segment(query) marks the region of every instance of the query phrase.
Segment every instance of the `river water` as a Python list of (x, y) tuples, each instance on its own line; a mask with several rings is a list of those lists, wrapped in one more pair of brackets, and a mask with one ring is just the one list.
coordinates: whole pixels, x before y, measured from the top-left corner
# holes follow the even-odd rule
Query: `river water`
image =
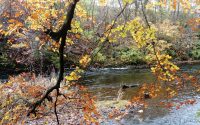
[[(122, 85), (139, 85), (145, 83), (151, 83), (155, 81), (154, 77), (148, 69), (133, 69), (130, 67), (126, 67), (124, 68), (114, 68), (94, 69), (86, 73), (83, 84), (84, 84), (88, 87), (88, 91), (93, 95), (96, 96), (98, 101), (112, 101), (117, 99), (119, 90)], [(195, 99), (198, 101), (192, 105), (185, 105), (179, 109), (174, 108), (170, 109), (155, 106), (155, 103), (157, 103), (161, 100), (149, 100), (149, 104), (148, 108), (144, 110), (142, 114), (128, 114), (125, 118), (118, 122), (110, 121), (101, 124), (110, 125), (114, 124), (131, 125), (135, 124), (142, 125), (200, 125), (200, 117), (197, 117), (198, 112), (200, 109), (200, 96), (196, 93), (189, 92), (187, 93), (193, 93), (185, 96), (181, 96), (173, 99), (178, 101), (189, 99)], [(125, 90), (124, 97), (123, 95), (122, 100), (127, 100), (131, 99), (136, 92), (139, 87), (132, 87), (134, 88), (129, 88)], [(181, 66), (181, 70), (185, 72), (192, 73), (192, 72), (200, 70), (200, 65), (184, 65), (186, 66)]]
[[(144, 83), (151, 83), (155, 81), (155, 79), (149, 69), (135, 69), (129, 66), (130, 67), (118, 68), (110, 68), (96, 69), (92, 69), (85, 74), (84, 79), (82, 83), (88, 87), (88, 92), (97, 97), (97, 101), (101, 102), (102, 107), (105, 103), (104, 102), (116, 101), (118, 97), (118, 92), (122, 85), (129, 85), (127, 86), (136, 85), (140, 85)], [(200, 97), (198, 93), (194, 93), (190, 91), (187, 92), (193, 94), (187, 94), (187, 96), (183, 96), (175, 98), (174, 97), (174, 101), (179, 100), (179, 101), (189, 99), (196, 99), (196, 103), (192, 105), (185, 105), (178, 109), (174, 108), (170, 109), (159, 107), (155, 105), (157, 103), (162, 100), (150, 100), (152, 99), (147, 100), (149, 104), (148, 108), (144, 110), (141, 114), (137, 114), (131, 113), (129, 114), (121, 120), (117, 122), (113, 120), (107, 121), (102, 123), (102, 125), (200, 125), (200, 116), (197, 115), (200, 110)], [(132, 98), (137, 91), (138, 87), (132, 87), (134, 88), (129, 88), (125, 90), (124, 95), (120, 100), (126, 101)], [(185, 65), (181, 66), (181, 70), (185, 72), (191, 73), (196, 71), (200, 71), (200, 65)], [(0, 79), (4, 78), (4, 79), (8, 78), (6, 74), (1, 75)]]

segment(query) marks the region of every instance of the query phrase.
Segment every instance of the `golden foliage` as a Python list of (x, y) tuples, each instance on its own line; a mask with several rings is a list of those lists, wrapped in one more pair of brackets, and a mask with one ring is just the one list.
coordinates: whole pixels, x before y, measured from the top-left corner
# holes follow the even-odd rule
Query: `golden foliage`
[(170, 81), (174, 80), (176, 76), (175, 76), (177, 71), (179, 70), (179, 67), (178, 67), (168, 60), (172, 59), (171, 58), (171, 56), (163, 54), (161, 56), (158, 52), (157, 55), (156, 55), (158, 59), (157, 60), (157, 64), (153, 67), (151, 69), (152, 72), (157, 76), (159, 80), (166, 81)]
[(90, 56), (88, 55), (86, 55), (82, 57), (79, 61), (80, 65), (84, 67), (87, 67), (91, 60)]
[(155, 37), (156, 29), (155, 27), (147, 28), (142, 24), (142, 20), (139, 17), (127, 22), (126, 23), (126, 24), (116, 26), (115, 28), (111, 29), (111, 32), (109, 32), (110, 27), (108, 25), (107, 32), (104, 33), (105, 38), (104, 36), (102, 39), (101, 37), (101, 41), (104, 41), (105, 39), (106, 36), (107, 37), (109, 38), (109, 42), (115, 42), (119, 40), (121, 38), (123, 38), (130, 37), (126, 34), (130, 34), (134, 41), (135, 43), (136, 41), (137, 46), (140, 48), (144, 46), (148, 43), (152, 41), (156, 40), (156, 35)]
[(76, 69), (70, 73), (70, 75), (65, 77), (66, 80), (69, 81), (76, 81), (80, 79), (81, 77), (81, 75), (84, 71), (78, 67), (76, 67)]

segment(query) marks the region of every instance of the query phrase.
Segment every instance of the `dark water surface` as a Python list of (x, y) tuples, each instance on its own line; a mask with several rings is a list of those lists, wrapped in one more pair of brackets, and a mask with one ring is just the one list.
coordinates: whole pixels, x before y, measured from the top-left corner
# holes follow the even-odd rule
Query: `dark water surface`
[[(83, 82), (89, 89), (91, 93), (98, 97), (98, 99), (103, 100), (107, 100), (117, 98), (118, 91), (122, 85), (129, 85), (127, 86), (136, 85), (140, 85), (144, 83), (151, 83), (155, 82), (155, 78), (154, 76), (149, 69), (133, 69), (130, 67), (126, 67), (122, 68), (111, 68), (95, 69), (91, 69), (93, 70), (87, 72)], [(184, 72), (191, 73), (200, 70), (200, 65), (186, 65), (182, 66), (179, 67), (181, 67), (181, 71)], [(132, 95), (133, 95), (135, 91), (133, 90), (137, 90), (137, 87), (133, 88), (131, 88), (127, 89), (123, 99), (130, 99)]]
[[(126, 85), (128, 86), (135, 85), (139, 85), (145, 83), (149, 83), (154, 82), (155, 78), (154, 77), (151, 73), (150, 70), (146, 69), (134, 70), (136, 69), (118, 68), (115, 68), (111, 69), (103, 69), (95, 70), (92, 72), (88, 72), (86, 75), (84, 82), (85, 85), (88, 86), (90, 92), (96, 96), (100, 100), (111, 100), (117, 98), (118, 94), (118, 91), (122, 85)], [(130, 99), (131, 97), (137, 89), (137, 87), (133, 87), (135, 88), (128, 88), (123, 98), (124, 99)]]
[[(129, 85), (129, 86), (137, 84), (140, 85), (144, 83), (151, 83), (155, 81), (155, 78), (150, 71), (151, 70), (145, 69), (133, 69), (130, 67), (126, 67), (128, 68), (112, 68), (98, 69), (94, 69), (91, 71), (87, 72), (83, 83), (88, 87), (89, 91), (92, 95), (96, 96), (98, 100), (103, 101), (105, 101), (116, 100), (118, 96), (118, 92), (119, 90), (122, 85)], [(199, 101), (200, 101), (198, 94), (193, 94), (193, 95), (178, 97), (173, 100), (183, 100), (193, 98), (197, 99), (197, 103), (192, 106), (193, 105), (187, 105), (178, 110), (174, 108), (175, 109), (168, 109), (155, 106), (155, 104), (161, 101), (162, 100), (146, 100), (150, 103), (148, 107), (144, 112), (139, 115), (131, 114), (127, 116), (127, 117), (120, 121), (120, 124), (127, 125), (137, 124), (142, 125), (200, 125), (200, 116), (198, 119), (197, 114), (198, 110), (200, 110), (200, 105)], [(138, 88), (139, 87), (135, 87), (133, 88), (129, 88), (125, 90), (124, 95), (121, 100), (127, 100), (131, 99), (136, 92)], [(185, 66), (181, 66), (181, 71), (185, 72), (190, 73), (200, 70), (200, 65), (183, 65)], [(108, 125), (106, 124), (110, 125), (114, 124), (118, 125), (119, 123), (111, 121), (103, 124)]]

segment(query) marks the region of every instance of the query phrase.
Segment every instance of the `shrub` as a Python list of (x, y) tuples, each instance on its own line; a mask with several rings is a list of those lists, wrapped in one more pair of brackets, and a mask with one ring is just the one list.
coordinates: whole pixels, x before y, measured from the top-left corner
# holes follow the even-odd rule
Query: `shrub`
[(137, 49), (133, 48), (125, 48), (127, 49), (123, 49), (122, 52), (121, 50), (119, 55), (121, 60), (122, 61), (126, 63), (136, 64), (137, 63), (145, 61), (143, 59), (144, 55)]

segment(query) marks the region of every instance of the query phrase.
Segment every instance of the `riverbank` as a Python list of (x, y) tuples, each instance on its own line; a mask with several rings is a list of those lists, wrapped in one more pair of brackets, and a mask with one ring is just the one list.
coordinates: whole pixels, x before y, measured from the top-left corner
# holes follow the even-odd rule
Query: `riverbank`
[[(103, 71), (99, 73), (99, 70), (93, 71), (90, 75), (86, 75), (86, 83), (84, 84), (87, 88), (88, 93), (96, 97), (96, 106), (99, 111), (102, 115), (108, 116), (108, 114), (116, 108), (123, 112), (125, 111), (125, 107), (130, 99), (136, 94), (138, 87), (128, 88), (124, 91), (123, 96), (120, 100), (117, 100), (119, 96), (119, 90), (122, 85), (130, 85), (148, 83), (152, 83), (154, 80), (152, 75), (149, 70), (135, 70), (123, 68), (124, 70), (120, 68), (116, 69), (117, 68), (109, 68), (107, 69), (100, 69)], [(196, 93), (195, 96), (185, 96), (185, 99), (189, 99), (191, 98), (197, 101), (192, 105), (184, 105), (178, 110), (174, 107), (170, 109), (159, 107), (156, 105), (163, 100), (159, 100), (147, 99), (149, 106), (144, 110), (138, 110), (134, 107), (124, 118), (120, 119), (100, 119), (100, 123), (103, 125), (116, 125), (121, 124), (130, 125), (134, 124), (143, 125), (161, 125), (159, 124), (168, 125), (198, 125), (198, 119), (197, 115), (200, 108), (200, 98)], [(80, 110), (75, 110), (71, 108), (65, 106), (66, 109), (65, 112), (60, 112), (59, 115), (62, 124), (79, 124), (80, 120), (84, 120)], [(35, 80), (27, 84), (36, 85), (44, 85), (46, 89), (56, 83), (56, 77), (49, 78), (51, 77), (37, 76)], [(43, 123), (52, 124), (56, 124), (56, 119), (54, 115), (44, 118), (32, 120), (27, 122), (27, 124), (45, 124)], [(182, 67), (185, 69), (189, 70), (193, 69), (198, 70), (200, 69), (200, 65), (196, 66), (190, 65), (194, 67)], [(24, 74), (23, 78), (28, 79), (32, 79), (32, 77)], [(177, 97), (177, 101), (183, 101), (182, 98)], [(136, 113), (132, 111), (136, 109)], [(190, 90), (187, 92), (191, 92)], [(73, 106), (73, 104), (69, 106)]]
[[(88, 70), (91, 71), (89, 70), (98, 69), (148, 69), (152, 66), (149, 64), (145, 64), (141, 63), (143, 64), (136, 64), (130, 65), (126, 64), (112, 65), (103, 65), (95, 66), (97, 65), (90, 66)], [(11, 68), (7, 67), (3, 68), (5, 67), (0, 67), (0, 79), (3, 79), (9, 77), (6, 75), (14, 75), (24, 72), (29, 72), (30, 70), (30, 69), (26, 67), (21, 66), (19, 67), (13, 67)], [(189, 60), (187, 61), (173, 61), (174, 63), (175, 64), (179, 66), (188, 65), (195, 65), (200, 64), (200, 60)], [(53, 68), (55, 69), (49, 68), (53, 66), (49, 66), (48, 71), (48, 73), (47, 70), (44, 70), (43, 73), (46, 74), (50, 74), (52, 69), (53, 70), (58, 71), (55, 67)], [(71, 67), (67, 62), (68, 67), (65, 67), (66, 70), (72, 70), (75, 68)], [(39, 74), (43, 71), (38, 72), (37, 70), (36, 74)]]
[[(137, 64), (129, 65), (125, 64), (113, 65), (107, 65), (100, 67), (103, 68), (115, 68), (126, 67), (130, 67), (134, 69), (146, 69), (151, 67), (151, 65), (150, 64), (146, 64), (142, 63), (144, 64)], [(192, 65), (195, 64), (193, 65), (200, 64), (200, 60), (187, 60), (185, 61), (172, 61), (173, 63), (180, 66), (185, 65)]]

